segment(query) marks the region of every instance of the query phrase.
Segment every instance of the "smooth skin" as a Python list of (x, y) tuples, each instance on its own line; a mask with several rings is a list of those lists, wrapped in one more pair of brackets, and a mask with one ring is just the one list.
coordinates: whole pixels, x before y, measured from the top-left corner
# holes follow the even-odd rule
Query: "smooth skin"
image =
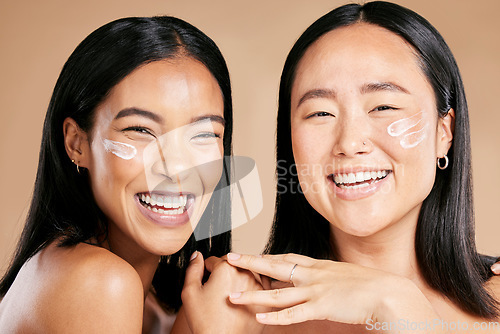
[[(187, 271), (184, 286), (182, 293), (183, 309), (187, 318), (190, 332), (197, 334), (242, 333), (259, 333), (264, 329), (264, 325), (256, 321), (255, 313), (269, 311), (270, 308), (259, 306), (234, 305), (229, 302), (229, 294), (233, 291), (259, 291), (263, 290), (259, 275), (255, 275), (246, 270), (242, 270), (228, 264), (226, 257), (219, 258), (211, 257), (204, 261), (202, 253), (196, 252), (191, 256), (191, 262)], [(203, 282), (205, 268), (210, 275), (207, 281)], [(185, 328), (178, 333), (188, 333)]]
[[(433, 91), (421, 70), (411, 47), (400, 37), (380, 27), (361, 23), (328, 32), (311, 46), (300, 61), (292, 90), (291, 113), (292, 145), (300, 182), (307, 200), (330, 224), (331, 237), (342, 262), (319, 260), (292, 254), (259, 257), (235, 254), (228, 255), (229, 264), (288, 283), (293, 265), (298, 264), (293, 276), (293, 286), (258, 292), (233, 291), (230, 301), (238, 305), (259, 305), (275, 307), (276, 311), (257, 315), (257, 320), (263, 324), (288, 325), (266, 327), (266, 332), (331, 332), (354, 333), (365, 332), (370, 322), (397, 322), (402, 319), (412, 322), (443, 320), (449, 322), (466, 322), (472, 329), (474, 322), (486, 320), (466, 313), (444, 296), (430, 287), (420, 272), (415, 253), (415, 231), (421, 206), (433, 186), (436, 170), (436, 160), (447, 153), (453, 140), (454, 112), (451, 108), (445, 117), (438, 117)], [(410, 117), (420, 112), (422, 121), (417, 130), (424, 129), (425, 138), (416, 147), (404, 148), (399, 139), (388, 135), (387, 127), (397, 120)], [(386, 178), (363, 190), (339, 190), (329, 175), (359, 171), (389, 171)], [(494, 277), (487, 284), (493, 295), (500, 301), (500, 278)], [(500, 333), (500, 326), (485, 332)], [(439, 326), (433, 333), (444, 332)]]
[[(222, 156), (223, 146), (224, 123), (216, 120), (223, 119), (223, 98), (217, 82), (206, 67), (192, 58), (177, 58), (169, 61), (158, 61), (139, 67), (114, 87), (107, 98), (99, 105), (95, 113), (95, 124), (90, 133), (83, 132), (72, 118), (65, 119), (63, 130), (68, 158), (75, 161), (88, 177), (97, 203), (108, 220), (108, 239), (88, 241), (96, 245), (82, 243), (72, 247), (56, 247), (57, 240), (38, 253), (23, 266), (12, 286), (0, 304), (0, 333), (132, 333), (149, 332), (155, 324), (149, 322), (143, 326), (144, 301), (151, 289), (151, 283), (161, 255), (174, 254), (186, 243), (204, 210), (221, 175), (222, 163), (216, 174), (199, 172), (193, 165), (193, 159), (202, 157), (207, 162), (205, 154), (217, 157)], [(136, 197), (137, 193), (150, 191), (150, 184), (159, 185), (156, 189), (189, 191), (196, 195), (190, 222), (177, 226), (162, 226), (143, 215)], [(104, 138), (135, 146), (138, 153), (133, 159), (123, 159), (106, 150), (103, 144)], [(146, 166), (143, 162), (145, 148), (168, 134), (172, 134), (162, 145), (165, 159)], [(194, 158), (176, 148), (181, 139), (186, 139), (186, 132), (189, 136), (185, 146), (198, 152)], [(149, 113), (130, 113), (117, 117), (119, 113), (128, 108), (137, 108)], [(194, 132), (175, 131), (193, 125)], [(192, 123), (201, 118), (209, 120), (208, 124)], [(178, 321), (188, 325), (181, 311)]]

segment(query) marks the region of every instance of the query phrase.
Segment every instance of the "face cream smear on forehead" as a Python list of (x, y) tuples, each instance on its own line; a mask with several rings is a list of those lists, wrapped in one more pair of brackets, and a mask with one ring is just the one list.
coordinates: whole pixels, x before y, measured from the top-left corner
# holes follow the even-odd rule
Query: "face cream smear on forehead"
[(107, 151), (125, 160), (129, 160), (135, 157), (137, 153), (137, 149), (133, 146), (128, 144), (110, 140), (108, 139), (103, 139), (103, 143), (106, 150)]
[(415, 147), (419, 144), (425, 139), (426, 135), (425, 129), (427, 128), (427, 124), (424, 124), (422, 128), (419, 130), (408, 133), (407, 132), (411, 129), (417, 126), (422, 120), (423, 111), (422, 111), (408, 118), (404, 118), (399, 120), (392, 123), (387, 127), (387, 131), (390, 136), (394, 137), (398, 137), (404, 135), (400, 142), (401, 147), (407, 149)]

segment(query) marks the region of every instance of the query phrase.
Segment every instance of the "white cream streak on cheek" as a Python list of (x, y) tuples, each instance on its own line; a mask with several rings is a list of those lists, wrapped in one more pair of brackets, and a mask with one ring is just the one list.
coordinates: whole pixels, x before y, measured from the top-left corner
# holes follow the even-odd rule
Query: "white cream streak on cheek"
[(422, 142), (425, 138), (426, 137), (426, 133), (425, 131), (427, 127), (427, 123), (422, 129), (405, 135), (400, 141), (400, 145), (405, 149), (412, 148), (416, 146)]
[(407, 149), (415, 147), (419, 144), (425, 139), (426, 135), (425, 129), (427, 128), (427, 123), (419, 130), (405, 134), (405, 133), (411, 129), (415, 127), (422, 121), (422, 117), (423, 111), (410, 117), (399, 120), (392, 123), (387, 127), (387, 131), (390, 136), (394, 137), (398, 137), (404, 134), (403, 138), (400, 140), (400, 144), (403, 148)]
[(129, 160), (135, 157), (137, 153), (137, 149), (133, 146), (128, 144), (110, 140), (108, 139), (103, 139), (103, 144), (106, 150), (107, 151), (125, 160)]
[(421, 116), (423, 112), (420, 112), (408, 118), (406, 118), (396, 121), (392, 123), (387, 127), (387, 131), (390, 136), (396, 137), (401, 135), (410, 129), (414, 127), (420, 123), (422, 119), (421, 118), (417, 120), (417, 116)]

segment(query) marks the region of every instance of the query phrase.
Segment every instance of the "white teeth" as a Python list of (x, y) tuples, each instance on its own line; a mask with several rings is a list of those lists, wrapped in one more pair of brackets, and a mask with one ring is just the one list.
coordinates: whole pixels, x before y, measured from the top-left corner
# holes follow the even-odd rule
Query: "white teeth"
[(141, 201), (154, 206), (162, 206), (167, 209), (171, 209), (172, 208), (177, 209), (183, 206), (186, 206), (188, 197), (187, 195), (176, 196), (172, 196), (150, 195), (152, 196), (142, 194), (140, 197)]
[[(164, 196), (156, 194), (152, 195), (142, 194), (140, 196), (141, 201), (149, 205), (146, 206), (148, 209), (154, 212), (166, 215), (174, 215), (181, 214), (185, 211), (185, 207), (187, 203), (188, 195), (172, 196)], [(163, 208), (157, 208), (153, 206), (161, 207)]]
[[(343, 185), (343, 188), (347, 187), (351, 189), (357, 189), (357, 188), (366, 186), (370, 183), (356, 184), (354, 183), (360, 183), (372, 180), (376, 180), (384, 177), (389, 173), (384, 170), (382, 171), (360, 172), (344, 174), (335, 174), (333, 180), (339, 185)], [(351, 186), (346, 186), (346, 184), (354, 184)]]
[(370, 185), (368, 183), (364, 183), (362, 184), (350, 186), (346, 186), (342, 184), (339, 186), (343, 189), (356, 189), (366, 187)]
[(355, 177), (356, 182), (362, 182), (366, 179), (364, 177), (364, 172), (359, 172), (355, 174), (355, 176), (356, 178)]

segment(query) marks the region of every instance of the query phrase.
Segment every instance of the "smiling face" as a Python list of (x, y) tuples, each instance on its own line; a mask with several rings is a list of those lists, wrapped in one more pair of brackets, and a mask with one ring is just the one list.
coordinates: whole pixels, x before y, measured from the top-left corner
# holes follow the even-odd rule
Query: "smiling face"
[(414, 228), (422, 202), (432, 189), (436, 170), (436, 158), (445, 155), (451, 144), (451, 122), (453, 113), (442, 119), (438, 117), (433, 90), (420, 68), (414, 50), (402, 38), (380, 27), (368, 24), (361, 23), (336, 29), (324, 35), (308, 49), (298, 65), (291, 95), (291, 119), (292, 147), (300, 183), (306, 198), (313, 208), (330, 222), (334, 233), (344, 233), (355, 236), (369, 236), (406, 221)]
[(114, 248), (120, 245), (130, 249), (141, 249), (156, 255), (166, 255), (175, 253), (185, 244), (199, 220), (221, 176), (222, 168), (224, 121), (223, 97), (216, 80), (204, 65), (190, 58), (178, 58), (146, 64), (136, 69), (112, 89), (109, 95), (96, 109), (90, 144), (89, 154), (81, 162), (81, 166), (88, 168), (90, 183), (96, 202), (108, 219), (110, 245)]

